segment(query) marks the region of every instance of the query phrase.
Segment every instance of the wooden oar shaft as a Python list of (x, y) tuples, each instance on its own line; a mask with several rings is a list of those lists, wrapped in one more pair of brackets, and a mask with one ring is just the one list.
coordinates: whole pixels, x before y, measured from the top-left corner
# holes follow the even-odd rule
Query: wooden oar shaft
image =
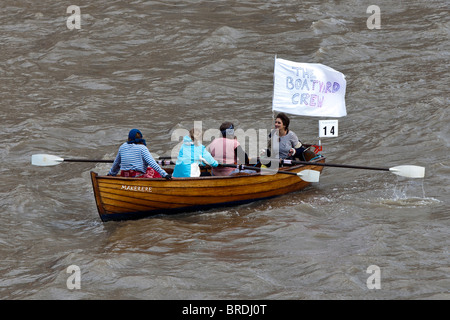
[(88, 159), (64, 159), (64, 162), (88, 162), (105, 163), (112, 163), (115, 161), (113, 160), (106, 160)]
[[(356, 169), (371, 170), (386, 171), (390, 171), (390, 168), (377, 167), (361, 166), (349, 165), (343, 164), (323, 163), (317, 162), (313, 162), (301, 161), (293, 160), (271, 159), (268, 158), (264, 160), (279, 161), (283, 164), (293, 164), (314, 165), (319, 166), (334, 167), (345, 168)], [(169, 156), (162, 156), (158, 158), (162, 160), (167, 159), (171, 159), (171, 157)], [(247, 167), (244, 169), (248, 169), (253, 170), (254, 167)], [(225, 165), (228, 166), (237, 167), (237, 165)]]
[(290, 160), (282, 160), (282, 163), (289, 164), (295, 164), (314, 165), (319, 166), (336, 167), (343, 168), (358, 169), (371, 170), (386, 171), (390, 171), (390, 169), (388, 168), (377, 167), (359, 166), (352, 165), (338, 164), (329, 163), (311, 162), (302, 161)]
[[(91, 163), (112, 163), (115, 161), (113, 160), (109, 160), (91, 159), (64, 159), (63, 162), (72, 162)], [(161, 165), (166, 165), (175, 164), (171, 161), (159, 160), (155, 159), (156, 162)]]

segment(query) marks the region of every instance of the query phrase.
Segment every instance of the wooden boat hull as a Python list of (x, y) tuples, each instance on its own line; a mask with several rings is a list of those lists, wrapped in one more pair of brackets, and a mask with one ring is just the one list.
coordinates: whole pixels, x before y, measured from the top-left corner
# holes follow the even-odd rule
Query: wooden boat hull
[[(298, 176), (285, 174), (264, 175), (258, 174), (218, 177), (176, 178), (169, 181), (160, 178), (155, 179), (130, 178), (106, 176), (99, 176), (96, 172), (91, 172), (91, 176), (98, 212), (102, 221), (136, 219), (154, 215), (198, 211), (217, 207), (241, 204), (274, 197), (300, 190), (310, 184), (302, 180)], [(280, 169), (297, 173), (306, 169), (322, 171), (323, 167), (310, 165), (306, 166), (285, 167)]]

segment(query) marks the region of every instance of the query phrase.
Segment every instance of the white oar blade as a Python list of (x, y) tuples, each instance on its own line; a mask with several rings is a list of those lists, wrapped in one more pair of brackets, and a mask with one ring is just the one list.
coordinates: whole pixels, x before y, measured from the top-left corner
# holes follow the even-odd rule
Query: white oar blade
[(403, 165), (401, 166), (397, 166), (389, 169), (391, 172), (397, 175), (410, 178), (424, 178), (425, 174), (425, 169), (424, 167), (408, 165)]
[(301, 178), (301, 179), (307, 182), (319, 182), (320, 172), (315, 170), (304, 170), (296, 174)]
[(52, 166), (57, 165), (64, 161), (64, 159), (53, 155), (43, 154), (34, 154), (36, 155), (32, 155), (32, 160), (31, 158), (32, 165), (39, 166)]

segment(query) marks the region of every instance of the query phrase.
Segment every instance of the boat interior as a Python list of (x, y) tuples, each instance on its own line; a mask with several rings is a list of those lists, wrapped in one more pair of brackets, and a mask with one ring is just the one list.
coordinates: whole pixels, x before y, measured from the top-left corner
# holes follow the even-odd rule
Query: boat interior
[[(303, 153), (298, 157), (293, 160), (302, 161), (314, 161), (323, 157), (322, 155), (318, 154), (311, 150), (311, 146), (310, 148), (305, 149)], [(249, 170), (239, 170), (239, 172), (233, 173), (232, 176), (251, 175), (260, 173), (256, 169), (255, 171)], [(211, 166), (201, 166), (200, 169), (201, 173), (201, 177), (211, 176)], [(168, 166), (163, 166), (164, 170), (168, 173), (172, 174), (174, 169), (173, 164)], [(259, 161), (257, 164), (253, 163), (249, 164), (248, 166), (256, 167), (257, 168), (261, 167), (261, 163)], [(280, 167), (291, 167), (293, 164), (280, 164)]]

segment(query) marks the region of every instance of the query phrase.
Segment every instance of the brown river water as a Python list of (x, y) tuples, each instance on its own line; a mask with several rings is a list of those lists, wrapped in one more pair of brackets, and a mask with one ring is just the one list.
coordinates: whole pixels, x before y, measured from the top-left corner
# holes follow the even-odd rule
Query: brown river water
[[(0, 250), (0, 299), (266, 299), (270, 300), (375, 299), (450, 299), (449, 231), (450, 195), (449, 34), (449, 1), (249, 1), (144, 1), (60, 1), (2, 0), (0, 7), (0, 117), (1, 121)], [(195, 213), (119, 222), (101, 222), (96, 209), (89, 172), (107, 173), (111, 164), (87, 163), (65, 163), (52, 167), (31, 166), (32, 154), (47, 153), (67, 158), (112, 159), (131, 128), (140, 128), (153, 155), (168, 155), (178, 142), (171, 139), (175, 128), (191, 128), (195, 121), (202, 121), (203, 129), (216, 128), (227, 119), (243, 130), (272, 128), (273, 65), (275, 56), (292, 61), (325, 64), (345, 74), (347, 116), (339, 119), (339, 137), (321, 139), (327, 162), (355, 165), (390, 167), (407, 163), (426, 167), (426, 179), (409, 179), (379, 171), (325, 168), (318, 182), (302, 191), (250, 204)], [(291, 116), (291, 129), (305, 142), (318, 143), (318, 118)], [(369, 29), (367, 8), (375, 3), (380, 9), (380, 29)], [(69, 29), (67, 9), (71, 5), (80, 6), (80, 29)], [(69, 266), (78, 266), (79, 279), (71, 282)], [(369, 266), (377, 266), (380, 272), (371, 272)], [(81, 287), (70, 288), (69, 282)]]

